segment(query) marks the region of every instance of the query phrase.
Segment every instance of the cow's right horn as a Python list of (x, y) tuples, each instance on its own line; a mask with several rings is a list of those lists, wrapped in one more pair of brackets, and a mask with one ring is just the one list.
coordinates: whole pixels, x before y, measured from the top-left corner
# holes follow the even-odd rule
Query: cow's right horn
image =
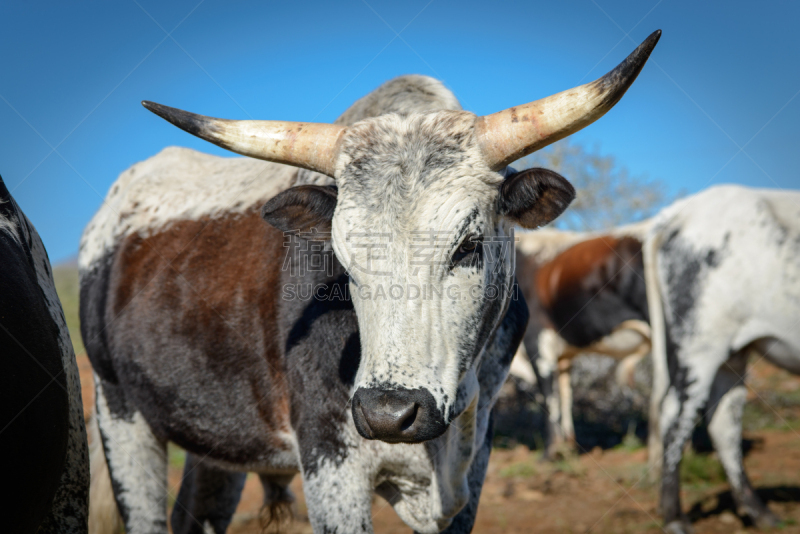
[(602, 116), (616, 104), (636, 78), (659, 39), (662, 31), (658, 30), (653, 33), (617, 67), (596, 81), (520, 106), (507, 109), (478, 119), (475, 131), (490, 169), (500, 170), (512, 162), (571, 134), (587, 126)]
[(337, 149), (337, 142), (346, 127), (330, 124), (275, 121), (241, 120), (226, 120), (196, 114), (147, 101), (142, 101), (144, 107), (189, 133), (239, 154), (269, 161), (288, 164), (333, 176)]

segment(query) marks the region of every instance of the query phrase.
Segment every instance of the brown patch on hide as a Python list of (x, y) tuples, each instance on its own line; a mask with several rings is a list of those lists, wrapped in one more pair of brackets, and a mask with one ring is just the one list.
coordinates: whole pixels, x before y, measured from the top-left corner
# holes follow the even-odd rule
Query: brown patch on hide
[(569, 248), (539, 268), (536, 274), (536, 291), (539, 301), (545, 309), (551, 309), (559, 302), (573, 297), (587, 286), (600, 287), (617, 275), (620, 268), (621, 259), (641, 252), (641, 244), (635, 238), (625, 237), (620, 239), (610, 236), (603, 236), (581, 242)]
[(267, 441), (281, 449), (286, 445), (273, 433), (289, 431), (289, 401), (277, 319), (281, 268), (286, 252), (282, 233), (265, 223), (256, 207), (244, 213), (231, 213), (218, 217), (176, 221), (148, 236), (130, 235), (119, 246), (112, 270), (109, 299), (110, 325), (120, 316), (146, 319), (135, 329), (140, 333), (152, 331), (193, 348), (195, 361), (181, 362), (180, 365), (202, 366), (217, 375), (235, 375), (249, 382), (250, 396), (257, 403), (256, 410), (264, 424)]

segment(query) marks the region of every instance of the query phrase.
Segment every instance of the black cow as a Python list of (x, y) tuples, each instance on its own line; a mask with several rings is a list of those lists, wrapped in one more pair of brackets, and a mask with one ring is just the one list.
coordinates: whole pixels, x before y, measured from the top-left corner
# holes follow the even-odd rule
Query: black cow
[(0, 350), (2, 365), (0, 369), (0, 462), (4, 485), (2, 531), (12, 533), (83, 533), (87, 531), (89, 476), (89, 463), (78, 370), (65, 319), (56, 291), (47, 254), (36, 230), (21, 210), (0, 178)]

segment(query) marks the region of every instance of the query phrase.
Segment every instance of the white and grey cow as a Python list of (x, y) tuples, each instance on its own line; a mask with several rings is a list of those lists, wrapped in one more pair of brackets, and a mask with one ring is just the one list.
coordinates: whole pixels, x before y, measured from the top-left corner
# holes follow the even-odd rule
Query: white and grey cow
[(747, 394), (744, 382), (748, 355), (752, 353), (794, 373), (800, 373), (800, 193), (794, 191), (762, 190), (736, 186), (718, 186), (689, 197), (660, 212), (644, 243), (646, 279), (653, 337), (654, 384), (650, 417), (660, 416), (661, 448), (657, 439), (650, 440), (651, 453), (662, 460), (661, 506), (668, 532), (691, 532), (690, 524), (682, 513), (679, 495), (679, 468), (683, 447), (699, 417), (705, 416), (711, 438), (728, 478), (740, 514), (750, 517), (758, 525), (774, 525), (778, 519), (757, 497), (745, 473), (742, 461), (741, 438), (742, 413)]
[(2, 500), (1, 530), (5, 532), (78, 534), (87, 532), (89, 477), (89, 463), (78, 369), (63, 312), (56, 292), (49, 260), (39, 235), (17, 204), (0, 177), (0, 352), (2, 356), (0, 374), (0, 468), (6, 488)]
[(371, 499), (374, 491), (386, 498), (404, 521), (418, 532), (469, 532), (472, 527), (491, 446), (490, 410), (528, 320), (524, 303), (512, 298), (514, 282), (513, 225), (535, 228), (557, 217), (574, 197), (572, 185), (555, 173), (540, 168), (511, 174), (507, 164), (589, 124), (611, 109), (634, 81), (661, 34), (657, 31), (614, 70), (596, 82), (482, 118), (462, 110), (451, 92), (429, 77), (409, 76), (390, 81), (357, 103), (334, 124), (218, 120), (147, 102), (145, 107), (189, 132), (238, 153), (275, 163), (221, 159), (172, 148), (122, 174), (83, 236), (80, 253), (82, 334), (96, 375), (97, 416), (115, 497), (129, 534), (166, 531), (165, 442), (173, 441), (190, 451), (187, 472), (172, 517), (173, 532), (224, 531), (235, 508), (247, 470), (260, 473), (270, 505), (287, 501), (288, 481), (300, 471), (312, 525), (317, 532), (372, 532)]

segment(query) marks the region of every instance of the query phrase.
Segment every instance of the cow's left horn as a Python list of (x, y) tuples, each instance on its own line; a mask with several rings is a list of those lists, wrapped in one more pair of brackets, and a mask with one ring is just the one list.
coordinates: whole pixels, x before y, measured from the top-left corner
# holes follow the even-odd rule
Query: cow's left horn
[(224, 148), (240, 154), (269, 161), (288, 164), (333, 176), (336, 157), (336, 144), (346, 127), (331, 124), (273, 121), (241, 120), (228, 120), (209, 117), (192, 113), (147, 101), (142, 101), (144, 107), (187, 132)]
[(478, 119), (476, 131), (485, 158), (492, 169), (500, 170), (512, 162), (571, 134), (587, 126), (602, 116), (617, 103), (636, 78), (659, 39), (662, 31), (658, 30), (653, 33), (617, 67), (598, 80), (524, 105), (507, 109)]

